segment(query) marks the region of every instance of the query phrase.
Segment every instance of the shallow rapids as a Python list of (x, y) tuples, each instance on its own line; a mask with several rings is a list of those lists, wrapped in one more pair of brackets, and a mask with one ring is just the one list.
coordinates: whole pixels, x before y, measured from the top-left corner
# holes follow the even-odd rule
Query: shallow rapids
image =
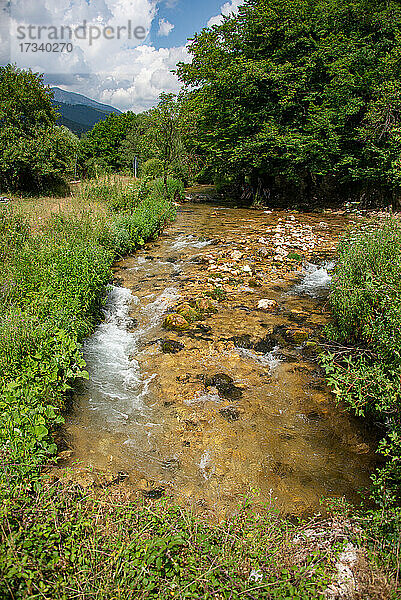
[[(337, 406), (325, 384), (316, 357), (319, 333), (327, 320), (325, 303), (332, 276), (335, 243), (346, 224), (345, 219), (334, 215), (321, 216), (278, 212), (269, 213), (205, 205), (186, 205), (179, 209), (177, 220), (157, 242), (115, 265), (115, 284), (111, 286), (104, 306), (104, 320), (83, 346), (90, 378), (76, 393), (73, 409), (67, 420), (66, 435), (73, 454), (68, 464), (112, 473), (125, 472), (129, 477), (124, 483), (145, 496), (170, 491), (179, 499), (218, 513), (235, 511), (247, 495), (262, 506), (269, 504), (288, 514), (318, 510), (321, 497), (345, 495), (352, 502), (369, 484), (369, 475), (374, 467), (374, 441), (369, 432)], [(168, 331), (162, 327), (166, 314), (176, 311), (179, 302), (194, 302), (207, 294), (215, 298), (216, 311), (193, 322), (183, 331)], [(257, 308), (263, 299), (271, 300), (273, 310)]]

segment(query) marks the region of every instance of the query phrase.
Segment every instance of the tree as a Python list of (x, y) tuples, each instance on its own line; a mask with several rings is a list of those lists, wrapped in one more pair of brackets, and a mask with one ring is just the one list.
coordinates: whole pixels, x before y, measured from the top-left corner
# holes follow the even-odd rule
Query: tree
[(114, 171), (118, 171), (124, 168), (127, 164), (126, 156), (123, 144), (130, 132), (136, 127), (137, 117), (134, 113), (130, 112), (119, 114), (111, 113), (106, 119), (95, 124), (93, 128), (81, 138), (80, 158), (82, 163), (90, 170), (91, 165), (97, 165), (105, 170)]
[[(198, 152), (206, 156), (216, 178), (250, 187), (254, 196), (258, 189), (266, 196), (282, 195), (285, 189), (293, 197), (295, 192), (308, 198), (328, 190), (362, 186), (368, 176), (370, 186), (396, 186), (397, 182), (389, 170), (376, 169), (375, 178), (371, 177), (376, 152), (380, 156), (385, 140), (377, 138), (373, 143), (375, 151), (367, 152), (364, 137), (369, 112), (389, 77), (399, 85), (401, 70), (400, 56), (401, 48), (401, 6), (393, 0), (246, 0), (236, 16), (225, 18), (222, 24), (205, 29), (194, 37), (189, 47), (193, 62), (179, 65), (178, 74), (187, 89), (187, 104), (197, 120), (196, 141)], [(398, 155), (398, 145), (387, 140), (386, 160), (392, 164)]]
[(154, 157), (159, 159), (163, 165), (163, 178), (166, 198), (168, 194), (167, 185), (167, 180), (169, 169), (174, 162), (180, 155), (183, 150), (181, 130), (180, 113), (180, 106), (175, 95), (171, 94), (161, 94), (159, 104), (147, 113), (148, 121), (147, 137), (154, 149)]
[(0, 188), (5, 191), (43, 191), (63, 183), (63, 178), (71, 163), (74, 152), (77, 146), (77, 139), (63, 128), (56, 125), (58, 115), (52, 104), (52, 91), (43, 84), (43, 76), (32, 72), (18, 69), (11, 64), (0, 68)]

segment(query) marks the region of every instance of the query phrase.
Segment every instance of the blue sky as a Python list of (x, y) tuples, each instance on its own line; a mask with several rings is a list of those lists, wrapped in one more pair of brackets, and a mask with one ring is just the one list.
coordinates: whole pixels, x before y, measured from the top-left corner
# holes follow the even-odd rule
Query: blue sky
[[(163, 2), (158, 9), (158, 17), (153, 21), (150, 34), (150, 38), (153, 45), (157, 48), (168, 46), (178, 46), (185, 45), (187, 38), (192, 37), (195, 32), (199, 32), (202, 28), (207, 26), (207, 23), (211, 17), (219, 14), (221, 7), (225, 2), (224, 0), (178, 0), (175, 2)], [(159, 27), (159, 21), (162, 17), (175, 26), (167, 37), (161, 37), (157, 35)]]
[[(2, 44), (5, 32), (9, 35), (11, 52), (5, 62), (15, 62), (19, 67), (45, 73), (45, 83), (83, 94), (93, 99), (116, 107), (123, 111), (130, 110), (140, 112), (154, 106), (162, 92), (179, 92), (180, 84), (174, 73), (177, 63), (191, 61), (186, 45), (187, 40), (204, 27), (220, 23), (222, 14), (234, 14), (245, 0), (67, 0), (13, 0), (9, 5), (9, 26), (0, 28), (0, 64), (2, 60)], [(28, 41), (41, 39), (41, 46), (50, 47), (53, 40), (48, 31), (67, 27), (73, 32), (69, 51), (33, 51), (31, 43), (29, 52), (24, 51), (24, 44), (18, 36), (21, 27), (28, 32), (33, 26), (35, 35), (40, 29), (42, 37), (28, 37)], [(140, 28), (144, 33), (142, 38), (133, 38), (124, 33), (120, 36), (109, 36), (110, 30), (128, 32), (128, 22), (133, 29)], [(84, 37), (75, 35), (75, 30), (81, 30), (84, 23), (86, 28)], [(98, 30), (98, 37), (93, 40), (89, 34), (90, 30)], [(0, 21), (5, 19), (0, 12)]]

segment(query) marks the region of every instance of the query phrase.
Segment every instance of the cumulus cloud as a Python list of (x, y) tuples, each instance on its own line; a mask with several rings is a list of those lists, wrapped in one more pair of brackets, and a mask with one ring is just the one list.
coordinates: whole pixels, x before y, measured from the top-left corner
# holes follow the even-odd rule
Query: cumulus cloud
[(221, 24), (223, 20), (223, 16), (228, 16), (231, 14), (235, 14), (238, 10), (239, 6), (241, 6), (244, 2), (244, 0), (230, 0), (221, 6), (221, 11), (220, 15), (212, 16), (207, 23), (208, 27)]
[(155, 104), (163, 91), (177, 93), (181, 87), (175, 75), (171, 72), (179, 61), (188, 61), (189, 57), (186, 47), (157, 49), (149, 45), (143, 45), (137, 47), (131, 54), (131, 64), (132, 77), (125, 77), (127, 67), (121, 64), (114, 74), (110, 74), (105, 76), (97, 74), (88, 75), (59, 76), (52, 79), (47, 76), (47, 81), (68, 90), (80, 93), (104, 103), (109, 104), (123, 110), (132, 110), (136, 112), (142, 112)]
[[(181, 87), (176, 77), (172, 72), (178, 61), (189, 61), (189, 56), (186, 47), (156, 48), (149, 42), (149, 33), (153, 22), (158, 16), (158, 7), (162, 0), (71, 0), (67, 3), (63, 0), (13, 0), (11, 7), (11, 60), (19, 66), (46, 73), (46, 82), (79, 93), (124, 110), (143, 111), (155, 104), (163, 91), (177, 93)], [(46, 45), (55, 41), (50, 39), (50, 27), (56, 28), (59, 35), (61, 26), (65, 26), (68, 37), (70, 27), (73, 32), (73, 39), (69, 40), (73, 47), (71, 51), (57, 52), (46, 52)], [(37, 43), (39, 47), (43, 41), (45, 51), (21, 52), (20, 43)], [(167, 36), (175, 26), (164, 19), (159, 19), (159, 35)], [(31, 31), (37, 36), (39, 26), (43, 27), (40, 40), (28, 37), (28, 25), (35, 25)], [(141, 39), (127, 33), (129, 29), (133, 33), (138, 27), (142, 34)], [(18, 28), (22, 26), (26, 39), (18, 39)], [(79, 39), (75, 36), (77, 26), (81, 28)], [(170, 5), (175, 0), (166, 0)], [(86, 23), (85, 36), (82, 34)]]
[(168, 36), (174, 28), (174, 25), (172, 24), (167, 20), (163, 18), (159, 20), (159, 25), (158, 36)]

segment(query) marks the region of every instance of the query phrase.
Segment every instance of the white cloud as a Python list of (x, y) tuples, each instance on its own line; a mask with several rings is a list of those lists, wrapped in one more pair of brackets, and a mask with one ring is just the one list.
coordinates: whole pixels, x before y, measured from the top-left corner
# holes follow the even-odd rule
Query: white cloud
[(159, 20), (159, 25), (158, 36), (168, 36), (174, 28), (175, 26), (172, 24), (167, 20), (163, 18)]
[(209, 28), (214, 25), (218, 25), (222, 23), (223, 19), (223, 15), (228, 16), (231, 14), (235, 14), (238, 10), (239, 6), (243, 5), (245, 0), (230, 0), (221, 6), (221, 11), (220, 15), (217, 15), (210, 18), (207, 24)]
[[(123, 110), (132, 110), (138, 113), (154, 105), (163, 91), (177, 93), (181, 86), (175, 75), (171, 72), (179, 61), (188, 61), (189, 57), (186, 47), (156, 49), (152, 46), (143, 45), (134, 49), (130, 55), (131, 69), (134, 73), (132, 77), (125, 77), (127, 67), (122, 63), (113, 75), (103, 76), (95, 74), (88, 77), (82, 76), (75, 76), (66, 80), (65, 86), (62, 79), (56, 80), (56, 84), (63, 88), (80, 93), (104, 103), (109, 104)], [(121, 56), (121, 61), (125, 57)]]
[[(171, 71), (176, 68), (177, 62), (190, 60), (186, 47), (156, 48), (149, 42), (149, 32), (157, 16), (157, 9), (163, 0), (71, 0), (67, 3), (63, 0), (13, 0), (11, 10), (12, 30), (12, 61), (23, 67), (46, 73), (46, 82), (79, 93), (124, 110), (143, 111), (154, 105), (163, 91), (178, 93), (180, 86), (178, 79)], [(43, 30), (41, 40), (17, 39), (17, 27), (31, 25), (78, 27), (86, 20), (86, 39), (72, 39), (73, 52), (51, 52), (21, 53), (19, 45), (23, 42), (49, 43), (49, 30)], [(159, 35), (168, 35), (175, 26), (164, 19), (159, 19)], [(137, 27), (143, 28), (145, 39), (128, 39), (128, 21), (133, 33)], [(93, 32), (100, 32), (97, 39), (89, 40), (89, 27), (96, 27)], [(114, 39), (106, 39), (111, 31), (114, 27)], [(127, 27), (120, 30), (120, 40), (116, 34), (118, 27)]]

